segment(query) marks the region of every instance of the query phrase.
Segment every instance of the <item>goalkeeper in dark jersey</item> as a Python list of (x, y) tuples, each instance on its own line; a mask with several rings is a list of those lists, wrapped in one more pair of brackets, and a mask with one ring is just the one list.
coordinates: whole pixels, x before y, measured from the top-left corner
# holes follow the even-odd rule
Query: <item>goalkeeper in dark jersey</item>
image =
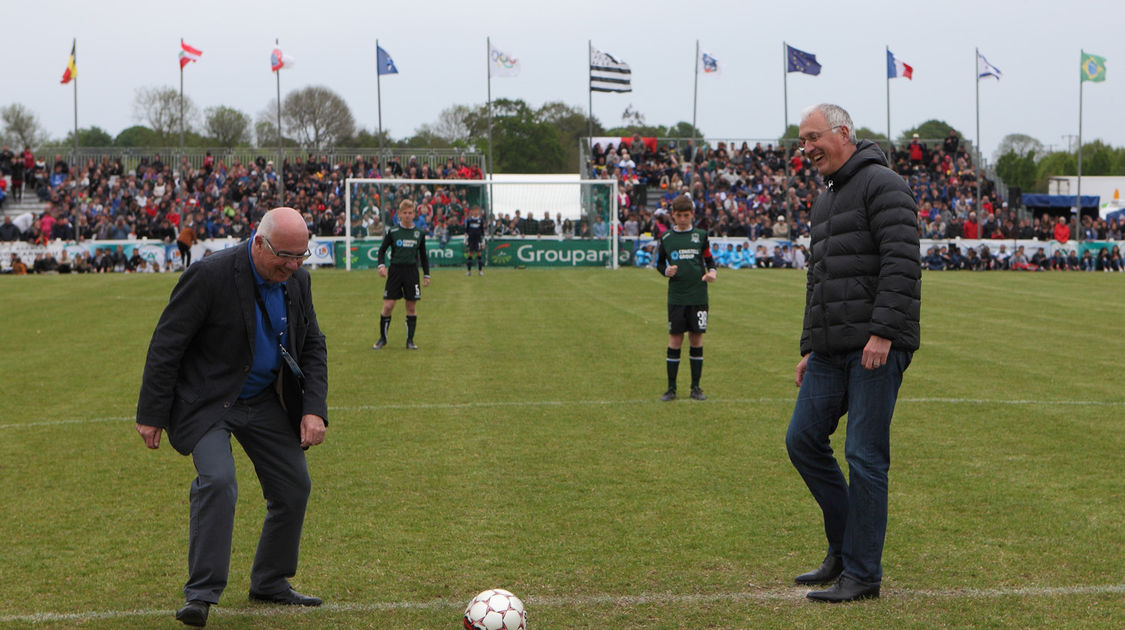
[[(417, 321), (416, 308), (417, 301), (421, 299), (421, 286), (428, 286), (430, 282), (429, 262), (425, 242), (425, 230), (414, 227), (415, 205), (413, 201), (406, 199), (400, 203), (398, 211), (398, 225), (388, 229), (377, 255), (379, 275), (387, 279), (383, 296), (384, 300), (381, 313), (380, 336), (373, 348), (377, 350), (385, 346), (393, 309), (398, 299), (405, 299), (407, 334), (406, 349), (418, 350), (414, 342)], [(391, 253), (389, 269), (383, 260), (388, 249)], [(419, 284), (418, 267), (420, 262), (423, 272), (422, 285)]]
[(697, 400), (706, 400), (700, 385), (703, 362), (702, 339), (708, 324), (708, 283), (715, 281), (717, 274), (706, 231), (701, 229), (693, 229), (694, 205), (690, 197), (682, 195), (675, 198), (671, 206), (673, 227), (662, 235), (659, 242), (656, 270), (669, 279), (668, 292), (669, 341), (666, 361), (668, 381), (668, 388), (661, 398), (662, 402), (676, 400), (677, 388), (676, 384), (684, 335), (688, 335), (690, 346), (691, 387), (690, 398)]
[(484, 236), (485, 224), (481, 214), (481, 208), (475, 205), (470, 207), (468, 215), (464, 220), (465, 238), (466, 276), (470, 276), (472, 269), (472, 258), (476, 256), (478, 275), (483, 275), (483, 262), (482, 251)]

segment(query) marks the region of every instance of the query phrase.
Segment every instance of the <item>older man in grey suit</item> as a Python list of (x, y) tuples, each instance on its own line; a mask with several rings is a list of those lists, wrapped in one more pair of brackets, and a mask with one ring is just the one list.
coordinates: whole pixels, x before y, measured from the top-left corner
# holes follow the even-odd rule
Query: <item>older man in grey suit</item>
[(187, 625), (205, 626), (210, 605), (217, 603), (228, 579), (237, 486), (230, 436), (236, 437), (254, 465), (267, 503), (267, 513), (250, 575), (250, 599), (281, 604), (317, 606), (322, 600), (295, 592), (287, 579), (296, 573), (301, 532), (311, 486), (304, 450), (324, 441), (327, 422), (327, 348), (313, 309), (309, 273), (300, 266), (308, 254), (308, 231), (300, 213), (290, 208), (277, 208), (266, 213), (250, 241), (200, 260), (183, 272), (156, 327), (148, 352), (137, 410), (136, 427), (148, 448), (158, 448), (164, 430), (176, 451), (192, 456), (197, 475), (190, 490), (189, 578), (184, 588), (186, 602), (175, 617)]

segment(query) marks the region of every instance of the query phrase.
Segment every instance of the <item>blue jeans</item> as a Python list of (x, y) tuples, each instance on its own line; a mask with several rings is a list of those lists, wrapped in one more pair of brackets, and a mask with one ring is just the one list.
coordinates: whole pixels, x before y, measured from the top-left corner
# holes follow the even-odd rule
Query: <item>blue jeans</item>
[[(786, 443), (790, 459), (822, 509), (829, 554), (842, 556), (845, 574), (864, 582), (879, 583), (882, 578), (881, 556), (886, 532), (890, 454), (889, 429), (903, 374), (911, 362), (913, 352), (892, 349), (883, 367), (868, 371), (860, 365), (861, 349), (841, 356), (811, 353), (786, 436)], [(849, 468), (849, 478), (845, 481), (829, 440), (844, 413), (848, 415), (845, 455)]]

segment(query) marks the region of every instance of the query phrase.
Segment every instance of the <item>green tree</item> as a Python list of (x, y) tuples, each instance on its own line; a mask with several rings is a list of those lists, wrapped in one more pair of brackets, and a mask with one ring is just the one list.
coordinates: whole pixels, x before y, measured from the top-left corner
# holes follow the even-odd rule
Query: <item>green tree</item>
[[(535, 112), (523, 100), (501, 99), (493, 102), (493, 156), (496, 163), (493, 171), (507, 173), (554, 173), (565, 172), (565, 154), (561, 144), (559, 130), (552, 124), (538, 120)], [(479, 124), (477, 119), (481, 114), (480, 110), (469, 119), (469, 125)]]
[(1042, 156), (1045, 152), (1042, 143), (1038, 140), (1030, 136), (1023, 134), (1016, 133), (1006, 135), (998, 145), (994, 157), (997, 161), (1005, 154), (1012, 152), (1017, 156), (1022, 157), (1030, 153)]
[[(931, 119), (913, 128), (905, 130), (896, 142), (900, 144), (909, 144), (912, 139), (913, 134), (917, 133), (921, 139), (932, 140), (946, 138), (950, 132), (955, 130), (952, 126), (942, 120)], [(958, 135), (964, 137), (959, 130)]]
[(206, 108), (205, 115), (204, 130), (216, 145), (225, 148), (229, 148), (250, 143), (251, 121), (250, 116), (236, 109), (224, 106)]
[(1033, 150), (1021, 156), (1015, 149), (1011, 149), (997, 160), (995, 169), (998, 176), (1009, 186), (1016, 186), (1025, 191), (1031, 191), (1035, 185), (1038, 173), (1038, 169), (1035, 158), (1036, 154)]
[[(539, 122), (554, 126), (558, 131), (560, 141), (564, 154), (563, 172), (579, 172), (579, 144), (582, 138), (586, 137), (589, 131), (589, 122), (585, 111), (580, 108), (569, 105), (559, 101), (546, 103), (537, 110), (535, 117)], [(601, 135), (604, 131), (596, 118), (593, 122), (593, 131), (595, 135)]]
[[(106, 147), (113, 146), (114, 142), (114, 138), (109, 133), (97, 126), (93, 126), (88, 128), (78, 128), (78, 147)], [(70, 130), (65, 137), (62, 143), (64, 147), (74, 147), (74, 132)]]
[(163, 142), (159, 134), (147, 127), (142, 125), (135, 125), (124, 130), (115, 137), (113, 144), (118, 147), (150, 147), (161, 146)]
[(1065, 152), (1052, 152), (1043, 157), (1038, 163), (1035, 187), (1036, 192), (1045, 193), (1048, 189), (1048, 178), (1052, 176), (1058, 176), (1077, 175), (1077, 159), (1075, 153)]

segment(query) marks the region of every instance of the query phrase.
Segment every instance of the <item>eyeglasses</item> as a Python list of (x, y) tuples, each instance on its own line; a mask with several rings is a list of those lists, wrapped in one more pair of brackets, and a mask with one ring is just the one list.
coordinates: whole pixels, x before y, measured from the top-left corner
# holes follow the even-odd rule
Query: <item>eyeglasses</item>
[(840, 124), (818, 132), (811, 132), (806, 136), (797, 136), (798, 147), (803, 151), (806, 144), (809, 143), (814, 143), (827, 134), (841, 127)]
[(302, 253), (294, 253), (276, 250), (272, 245), (267, 237), (262, 236), (263, 241), (274, 256), (284, 259), (299, 260), (304, 261), (311, 257), (311, 252), (307, 249)]

